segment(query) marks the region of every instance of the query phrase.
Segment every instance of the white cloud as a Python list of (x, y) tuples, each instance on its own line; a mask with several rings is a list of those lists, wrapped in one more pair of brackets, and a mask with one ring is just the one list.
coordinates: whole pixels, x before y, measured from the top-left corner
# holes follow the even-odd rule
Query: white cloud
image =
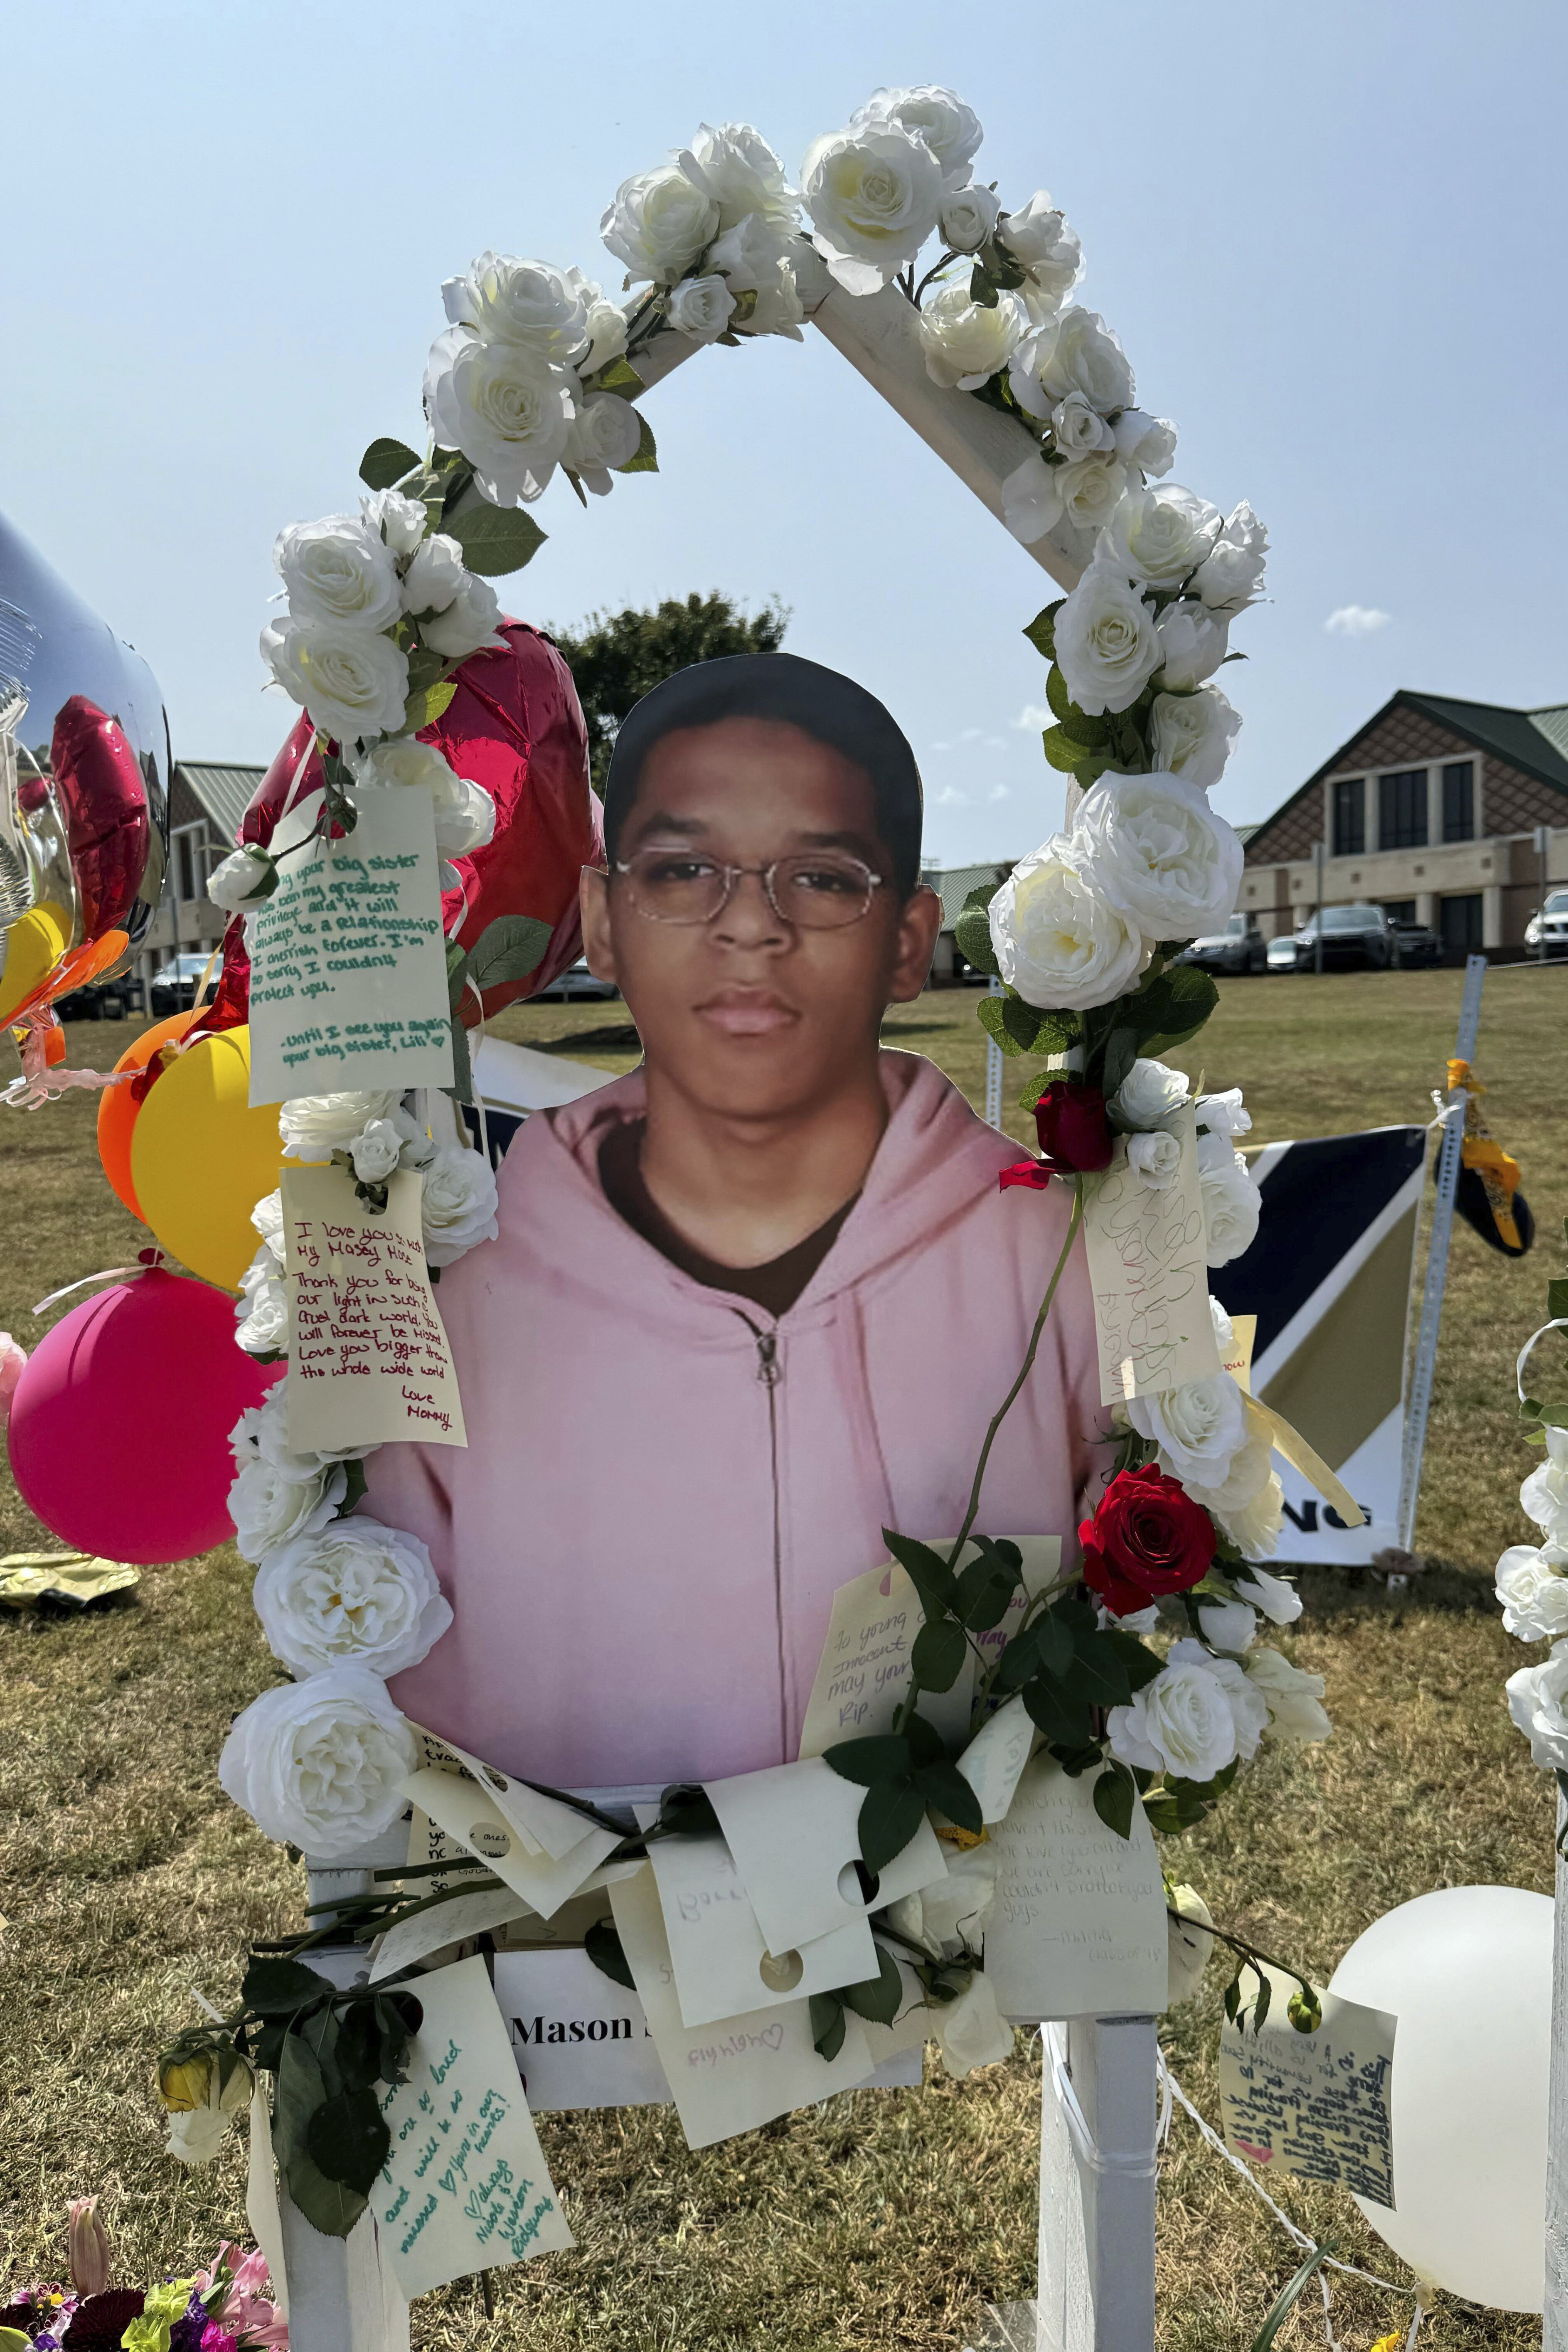
[(1386, 625), (1392, 617), (1389, 614), (1379, 609), (1352, 604), (1338, 608), (1328, 616), (1323, 625), (1327, 633), (1354, 637), (1371, 635)]
[(1055, 721), (1048, 708), (1027, 703), (1011, 724), (1016, 730), (1035, 732), (1042, 731)]

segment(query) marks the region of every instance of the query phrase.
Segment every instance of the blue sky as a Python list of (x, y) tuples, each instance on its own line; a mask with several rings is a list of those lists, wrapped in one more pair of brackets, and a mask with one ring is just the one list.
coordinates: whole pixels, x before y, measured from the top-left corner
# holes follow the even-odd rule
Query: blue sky
[[(1137, 373), (1140, 402), (1181, 428), (1173, 477), (1227, 508), (1247, 496), (1271, 530), (1270, 601), (1237, 627), (1226, 685), (1246, 722), (1217, 804), (1235, 820), (1263, 816), (1398, 685), (1523, 705), (1565, 698), (1562, 91), (1568, 65), (1568, 13), (1552, 0), (1320, 0), (1311, 9), (1226, 0), (991, 14), (922, 0), (798, 1), (785, 13), (700, 0), (547, 10), (515, 0), (174, 5), (56, 0), (12, 17), (5, 61), (16, 123), (3, 165), (11, 355), (0, 383), (0, 504), (159, 673), (179, 754), (265, 759), (292, 714), (262, 683), (257, 649), (279, 525), (353, 504), (359, 452), (378, 433), (418, 438), (422, 362), (441, 321), (439, 283), (487, 245), (618, 278), (596, 224), (618, 181), (687, 140), (701, 120), (754, 121), (790, 164), (879, 83), (949, 82), (987, 125), (977, 170), (1013, 205), (1047, 187), (1083, 239), (1087, 302), (1119, 331)], [(1061, 792), (1037, 744), (1045, 668), (1018, 632), (1052, 593), (1047, 578), (827, 346), (808, 339), (704, 354), (648, 396), (662, 466), (582, 512), (559, 479), (536, 510), (550, 541), (503, 592), (509, 609), (541, 624), (710, 585), (791, 606), (790, 646), (862, 677), (903, 720), (928, 779), (928, 847), (950, 861), (1022, 854), (1055, 826)]]

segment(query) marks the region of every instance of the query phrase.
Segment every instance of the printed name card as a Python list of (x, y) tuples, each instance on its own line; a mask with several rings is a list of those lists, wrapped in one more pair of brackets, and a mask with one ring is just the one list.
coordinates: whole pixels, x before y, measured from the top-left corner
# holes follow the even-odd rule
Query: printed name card
[(670, 2103), (670, 2089), (639, 1998), (604, 1974), (581, 1948), (500, 1952), (493, 1964), (496, 1999), (505, 2020), (531, 2113)]
[(1208, 1303), (1205, 1232), (1199, 1191), (1194, 1112), (1189, 1104), (1166, 1122), (1182, 1145), (1177, 1175), (1163, 1191), (1149, 1187), (1131, 1168), (1122, 1151), (1103, 1176), (1086, 1179), (1084, 1228), (1099, 1344), (1101, 1402), (1110, 1405), (1213, 1376), (1221, 1369)]
[(510, 2265), (574, 2243), (556, 2199), (512, 2058), (508, 2034), (481, 1959), (472, 1958), (419, 1979), (416, 1990), (425, 2015), (411, 2049), (405, 2083), (384, 2088), (380, 2103), (392, 2147), (371, 2196), (382, 2242), (403, 2294), (408, 2300), (473, 2272)]
[(1073, 1779), (1043, 1753), (1025, 1767), (1006, 1818), (989, 1831), (997, 1867), (996, 1895), (985, 1937), (985, 1966), (1003, 2014), (1029, 2022), (1076, 2016), (1160, 2012), (1167, 2000), (1168, 1941), (1164, 1892), (1155, 1843), (1142, 1806), (1134, 1804), (1131, 1838), (1125, 1840), (1100, 1820), (1093, 1806), (1093, 1770)]
[(466, 1446), (461, 1401), (448, 1345), (429, 1280), (421, 1237), (421, 1175), (400, 1170), (388, 1181), (386, 1211), (377, 1215), (358, 1199), (349, 1170), (329, 1166), (285, 1168), (281, 1177), (289, 1318), (288, 1438), (290, 1446), (303, 1452), (403, 1440)]
[(1261, 2032), (1253, 2032), (1249, 2006), (1221, 2028), (1219, 2079), (1224, 2131), (1228, 2145), (1260, 2170), (1340, 2185), (1390, 2211), (1394, 2209), (1390, 2111), (1396, 2018), (1328, 1992), (1321, 1993), (1322, 2022), (1312, 2034), (1299, 2033), (1288, 2019), (1288, 2002), (1299, 1989), (1294, 1979), (1270, 1969), (1270, 2005)]
[(310, 840), (321, 804), (315, 797), (280, 821), (270, 846), (278, 864), (278, 887), (245, 917), (249, 959), (250, 1104), (260, 1107), (314, 1092), (453, 1086), (454, 1076), (432, 801), (417, 788), (383, 787), (358, 791), (356, 828), (338, 841)]

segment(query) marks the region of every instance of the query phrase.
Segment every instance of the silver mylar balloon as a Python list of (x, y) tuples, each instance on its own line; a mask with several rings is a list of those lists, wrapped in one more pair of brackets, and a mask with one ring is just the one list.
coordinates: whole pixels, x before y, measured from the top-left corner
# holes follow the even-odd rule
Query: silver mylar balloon
[[(0, 515), (0, 954), (17, 919), (42, 909), (65, 954), (100, 945), (92, 977), (106, 977), (127, 968), (156, 913), (167, 860), (171, 751), (161, 692), (147, 663), (86, 605), (18, 531)], [(46, 1004), (58, 991), (48, 984), (26, 996), (27, 1006)], [(61, 989), (74, 985), (79, 957), (58, 972)], [(14, 986), (2, 986), (5, 1020), (15, 1016)]]

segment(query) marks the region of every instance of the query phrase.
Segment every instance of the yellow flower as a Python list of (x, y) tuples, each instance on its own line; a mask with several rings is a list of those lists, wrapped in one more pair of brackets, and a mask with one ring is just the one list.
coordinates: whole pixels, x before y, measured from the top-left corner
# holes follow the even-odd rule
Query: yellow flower
[(1405, 2331), (1402, 2328), (1395, 2329), (1379, 2338), (1370, 2348), (1370, 2352), (1398, 2352), (1398, 2348), (1404, 2342)]

